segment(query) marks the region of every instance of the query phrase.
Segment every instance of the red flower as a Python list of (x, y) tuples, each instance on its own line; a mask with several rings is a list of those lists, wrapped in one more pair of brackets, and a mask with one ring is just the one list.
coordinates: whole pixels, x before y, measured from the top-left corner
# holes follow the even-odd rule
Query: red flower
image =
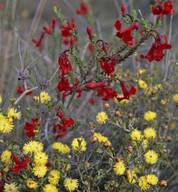
[(53, 129), (53, 133), (55, 134), (58, 129), (58, 136), (57, 134), (56, 139), (60, 137), (66, 137), (67, 129), (67, 127), (69, 127), (73, 125), (74, 125), (74, 120), (71, 118), (70, 117), (67, 121), (62, 113), (63, 112), (58, 112), (57, 115), (61, 120), (62, 122), (62, 124), (54, 124)]
[(49, 28), (48, 28), (44, 26), (43, 29), (44, 31), (50, 35), (52, 31), (55, 27), (55, 26), (57, 19), (55, 18), (53, 18), (50, 24)]
[(122, 98), (118, 98), (116, 95), (116, 98), (119, 102), (123, 100), (124, 99), (125, 99), (129, 100), (131, 95), (132, 95), (136, 94), (136, 90), (134, 86), (130, 84), (130, 88), (131, 87), (129, 91), (127, 90), (126, 85), (124, 81), (121, 81), (120, 84), (122, 88), (123, 94), (124, 96)]
[[(79, 89), (75, 92), (78, 93), (77, 98), (78, 100), (82, 95), (82, 90), (80, 86)], [(75, 82), (74, 87), (77, 87), (78, 85), (78, 78), (75, 78)]]
[(86, 84), (85, 85), (86, 88), (90, 89), (94, 89), (100, 87), (104, 87), (108, 85), (108, 83), (106, 82), (94, 82), (92, 81)]
[(61, 54), (60, 55), (58, 61), (58, 63), (60, 67), (59, 67), (62, 73), (62, 75), (70, 74), (69, 73), (69, 71), (72, 71), (72, 67), (68, 59), (68, 54), (67, 56), (66, 51), (65, 51)]
[(106, 87), (100, 87), (97, 89), (98, 93), (97, 96), (99, 96), (103, 97), (102, 100), (107, 101), (108, 101), (114, 97), (118, 96), (117, 95), (117, 92), (112, 90), (112, 88)]
[[(164, 35), (158, 35), (155, 42), (153, 44), (147, 55), (143, 56), (145, 55), (140, 55), (140, 58), (144, 58), (149, 60), (151, 63), (153, 60), (160, 61), (161, 61), (164, 56), (165, 55), (161, 52), (165, 49), (171, 49), (172, 46), (171, 45), (167, 43), (167, 37)], [(162, 41), (163, 37), (165, 42), (163, 44)]]
[(118, 58), (116, 55), (115, 57), (114, 57), (110, 59), (111, 58), (105, 59), (101, 59), (100, 61), (101, 67), (104, 71), (105, 69), (105, 74), (109, 76), (113, 76), (113, 72), (115, 71), (115, 63), (117, 62)]
[(15, 154), (11, 153), (13, 154), (11, 156), (16, 165), (15, 165), (13, 169), (10, 167), (10, 171), (14, 172), (18, 174), (19, 174), (20, 170), (23, 169), (27, 168), (27, 166), (29, 162), (29, 158), (27, 157), (24, 158), (24, 162), (20, 161), (20, 159), (18, 159), (18, 158)]
[(136, 29), (138, 29), (139, 26), (138, 23), (135, 23), (130, 26), (127, 28), (123, 30), (121, 30), (122, 24), (123, 23), (119, 20), (118, 19), (115, 23), (115, 27), (118, 31), (116, 35), (117, 37), (123, 40), (126, 44), (130, 45), (134, 45), (136, 42), (135, 43), (132, 35), (131, 32)]
[(124, 4), (122, 4), (121, 8), (123, 18), (124, 17), (126, 17), (126, 8)]
[[(23, 93), (25, 90), (24, 83), (21, 87), (20, 85), (17, 89), (17, 92), (19, 95)], [(31, 95), (32, 93), (32, 91), (28, 91), (30, 92), (26, 93), (26, 95)]]
[(67, 38), (70, 37), (71, 37), (72, 33), (71, 35), (71, 30), (74, 30), (76, 27), (73, 20), (72, 21), (71, 23), (68, 19), (67, 23), (69, 24), (65, 25), (62, 25), (61, 23), (60, 27), (62, 28), (61, 34), (62, 32), (62, 36)]
[(82, 2), (80, 4), (80, 10), (76, 10), (76, 14), (79, 15), (84, 15), (88, 13), (89, 12), (89, 8)]
[(37, 126), (37, 124), (39, 121), (39, 119), (38, 118), (34, 119), (32, 117), (31, 121), (32, 119), (32, 124), (31, 124), (27, 122), (26, 123), (24, 129), (25, 130), (28, 132), (24, 133), (30, 138), (35, 136), (35, 134), (34, 130)]
[(163, 6), (160, 2), (157, 6), (152, 6), (152, 12), (154, 15), (158, 15), (159, 18), (163, 18), (161, 17), (165, 15), (170, 15), (174, 13), (173, 5), (171, 0), (167, 1), (169, 2), (164, 2)]
[(46, 32), (41, 32), (41, 34), (39, 40), (32, 39), (32, 40), (35, 44), (37, 48), (38, 47), (40, 52), (41, 50), (42, 52), (42, 41), (44, 37), (45, 33)]
[(70, 87), (69, 81), (67, 78), (66, 80), (64, 76), (62, 76), (61, 79), (61, 81), (59, 81), (57, 88), (59, 92), (63, 91), (67, 92), (72, 90), (73, 88), (74, 87)]
[(92, 40), (93, 38), (93, 33), (91, 27), (88, 26), (87, 28), (87, 32), (89, 36), (89, 39)]

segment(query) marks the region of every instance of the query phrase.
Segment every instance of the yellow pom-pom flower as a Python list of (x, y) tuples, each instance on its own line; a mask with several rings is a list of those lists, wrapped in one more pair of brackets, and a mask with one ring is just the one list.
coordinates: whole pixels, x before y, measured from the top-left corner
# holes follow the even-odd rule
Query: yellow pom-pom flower
[(138, 83), (139, 87), (143, 89), (146, 89), (147, 87), (147, 85), (145, 81), (141, 80), (139, 80)]
[(149, 127), (145, 129), (144, 132), (144, 137), (147, 139), (152, 139), (156, 138), (156, 130), (151, 127)]
[(18, 187), (17, 188), (16, 183), (12, 182), (14, 183), (7, 184), (9, 183), (5, 183), (4, 187), (4, 191), (2, 192), (19, 192)]
[[(50, 100), (51, 102), (51, 97), (50, 96), (47, 92), (44, 91), (40, 93), (40, 97), (41, 103), (45, 103), (46, 105)], [(37, 97), (38, 102), (39, 101), (39, 97)]]
[(108, 117), (106, 113), (107, 112), (99, 112), (96, 117), (97, 122), (100, 124), (106, 124), (107, 119), (108, 121)]
[(60, 172), (57, 170), (52, 170), (49, 174), (48, 179), (49, 183), (53, 185), (57, 185), (59, 181), (60, 177)]
[(178, 93), (176, 93), (173, 97), (173, 101), (178, 104)]
[(64, 182), (64, 186), (67, 191), (71, 192), (75, 190), (77, 187), (78, 189), (78, 184), (79, 186), (78, 181), (77, 179), (65, 178)]
[(107, 137), (103, 136), (99, 133), (95, 133), (92, 135), (98, 138), (98, 142), (103, 143), (101, 142), (105, 142), (109, 139)]
[(35, 153), (34, 158), (34, 160), (35, 164), (39, 166), (44, 165), (46, 164), (48, 160), (48, 156), (43, 152), (37, 152), (39, 153)]
[(35, 182), (35, 181), (31, 179), (27, 179), (27, 187), (30, 189), (36, 189), (38, 186), (37, 182)]
[(150, 96), (153, 90), (152, 87), (147, 87), (144, 92), (144, 95), (148, 97), (149, 96)]
[(155, 84), (155, 89), (158, 90), (162, 90), (163, 88), (161, 84), (157, 84), (156, 86)]
[(22, 118), (21, 117), (21, 112), (17, 112), (17, 109), (11, 108), (7, 111), (8, 120), (9, 119), (15, 119), (13, 118), (18, 119)]
[(144, 119), (147, 121), (153, 121), (156, 117), (156, 113), (151, 111), (149, 111), (144, 114)]
[(52, 149), (54, 150), (58, 150), (59, 153), (63, 154), (70, 153), (70, 148), (68, 147), (69, 146), (60, 142), (55, 142), (54, 144), (53, 142)]
[(56, 186), (50, 184), (46, 184), (43, 188), (43, 192), (58, 192), (58, 188), (57, 190)]
[(8, 133), (12, 131), (14, 127), (14, 124), (13, 126), (12, 121), (9, 121), (9, 119), (3, 115), (1, 113), (0, 116), (0, 132), (4, 133)]
[(156, 185), (158, 183), (158, 179), (157, 176), (153, 175), (147, 175), (146, 178), (147, 182), (151, 185)]
[(132, 131), (130, 135), (133, 141), (140, 141), (141, 137), (141, 131), (140, 131), (136, 129)]
[(1, 156), (1, 161), (7, 165), (11, 164), (12, 163), (11, 156), (11, 152), (7, 150), (3, 151), (3, 152)]
[(41, 166), (37, 165), (33, 168), (33, 171), (34, 175), (38, 177), (39, 178), (41, 178), (45, 176), (47, 171), (47, 167), (44, 165)]
[(153, 164), (157, 163), (158, 159), (158, 154), (153, 150), (149, 150), (144, 156), (145, 162), (148, 164)]
[(72, 142), (72, 144), (71, 144), (74, 151), (82, 152), (86, 151), (86, 147), (87, 143), (83, 137), (79, 137), (81, 138), (75, 138)]
[(134, 170), (133, 171), (129, 170), (127, 170), (127, 178), (128, 182), (132, 184), (136, 183), (137, 176)]
[(35, 141), (31, 141), (27, 143), (23, 146), (23, 149), (25, 154), (31, 153), (30, 154), (34, 153), (38, 153), (43, 151), (43, 144), (39, 142)]
[(150, 185), (149, 185), (145, 176), (141, 176), (143, 177), (140, 177), (138, 182), (139, 186), (142, 190), (148, 190), (150, 187)]
[(113, 168), (113, 169), (117, 176), (118, 175), (123, 175), (126, 169), (124, 162), (122, 160), (120, 161), (115, 163), (115, 164)]

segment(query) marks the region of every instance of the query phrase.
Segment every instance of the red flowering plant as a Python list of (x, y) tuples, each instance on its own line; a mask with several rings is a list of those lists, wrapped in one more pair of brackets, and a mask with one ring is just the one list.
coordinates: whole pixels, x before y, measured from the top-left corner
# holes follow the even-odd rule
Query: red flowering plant
[[(174, 109), (178, 102), (174, 87), (174, 76), (171, 77), (172, 84), (162, 83), (162, 73), (164, 73), (164, 79), (168, 79), (168, 63), (165, 68), (159, 65), (163, 60), (167, 61), (171, 49), (170, 38), (160, 32), (161, 18), (174, 13), (172, 1), (157, 0), (151, 8), (149, 17), (145, 18), (140, 11), (133, 10), (130, 14), (129, 3), (121, 5), (120, 16), (112, 21), (113, 34), (107, 38), (101, 32), (99, 24), (92, 17), (92, 7), (89, 0), (83, 0), (75, 9), (68, 1), (64, 1), (73, 14), (71, 19), (64, 17), (62, 6), (57, 3), (54, 9), (55, 16), (48, 20), (49, 24), (42, 25), (39, 39), (36, 41), (36, 25), (30, 34), (32, 46), (26, 44), (23, 53), (20, 49), (22, 41), (19, 34), (18, 52), (21, 68), (18, 73), (19, 84), (14, 84), (15, 96), (10, 99), (9, 106), (5, 109), (6, 105), (0, 95), (0, 183), (0, 191), (16, 191), (71, 191), (163, 191), (167, 184), (165, 180), (161, 180), (163, 167), (168, 166), (168, 150), (165, 143), (172, 141), (167, 128), (175, 125), (176, 116)], [(37, 12), (32, 26), (37, 23), (41, 13)], [(76, 18), (83, 22), (82, 28)], [(151, 40), (152, 46), (147, 45)], [(128, 62), (133, 64), (128, 67)], [(146, 43), (147, 48), (143, 49)], [(175, 93), (173, 97), (171, 92)], [(153, 17), (152, 21), (148, 20)]]

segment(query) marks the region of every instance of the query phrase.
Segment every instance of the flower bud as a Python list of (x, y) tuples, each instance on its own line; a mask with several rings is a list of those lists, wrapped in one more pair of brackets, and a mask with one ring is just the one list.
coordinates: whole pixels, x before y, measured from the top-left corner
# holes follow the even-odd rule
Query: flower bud
[(93, 136), (90, 138), (90, 142), (93, 144), (97, 142), (98, 140), (99, 139), (95, 136)]
[(95, 125), (92, 121), (91, 123), (90, 121), (89, 126), (94, 128), (95, 126)]
[(122, 4), (121, 8), (123, 18), (124, 17), (126, 17), (126, 8), (124, 4)]
[(115, 115), (119, 117), (121, 116), (121, 113), (118, 111), (117, 112), (116, 110)]
[(107, 102), (104, 106), (105, 109), (108, 109), (110, 106)]
[(132, 146), (128, 146), (127, 149), (130, 153), (133, 151), (133, 147)]
[(167, 130), (168, 128), (167, 124), (166, 126), (165, 124), (163, 127), (164, 130)]
[(159, 184), (161, 188), (162, 187), (167, 187), (167, 181), (163, 180), (161, 180)]
[(72, 157), (71, 155), (68, 155), (68, 156), (69, 161)]
[(87, 168), (90, 168), (91, 167), (91, 163), (89, 161), (87, 164)]
[(172, 137), (171, 136), (167, 136), (166, 138), (167, 142), (171, 142), (172, 141)]
[(105, 141), (104, 145), (107, 149), (108, 148), (112, 146), (112, 144), (108, 139), (107, 141)]
[(89, 36), (89, 39), (92, 40), (93, 38), (91, 27), (88, 26), (87, 28), (87, 32)]
[(162, 104), (160, 105), (165, 105), (166, 103), (166, 101), (162, 99), (160, 103)]
[(129, 113), (128, 116), (128, 118), (131, 118), (129, 119), (133, 118), (133, 114), (131, 113)]

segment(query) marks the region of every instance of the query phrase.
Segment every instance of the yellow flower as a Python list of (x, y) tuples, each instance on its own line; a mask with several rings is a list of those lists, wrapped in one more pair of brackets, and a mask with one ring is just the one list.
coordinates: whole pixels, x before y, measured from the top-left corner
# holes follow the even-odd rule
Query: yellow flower
[(143, 89), (146, 89), (147, 87), (147, 85), (145, 81), (141, 80), (139, 80), (138, 83), (139, 87)]
[(43, 152), (37, 152), (39, 153), (35, 153), (34, 158), (34, 160), (35, 164), (39, 166), (44, 165), (46, 164), (48, 160), (48, 156)]
[(29, 154), (35, 153), (42, 152), (43, 148), (43, 144), (39, 142), (35, 141), (31, 141), (27, 143), (23, 146), (24, 153), (26, 154), (31, 153)]
[(30, 189), (36, 189), (38, 186), (37, 182), (36, 182), (31, 179), (27, 179), (27, 187)]
[(0, 105), (2, 102), (2, 96), (0, 94)]
[(139, 69), (137, 73), (138, 73), (139, 76), (141, 76), (147, 71), (144, 69)]
[(120, 161), (115, 163), (115, 164), (113, 168), (113, 169), (117, 176), (118, 175), (123, 175), (126, 169), (124, 162), (122, 160)]
[[(50, 100), (51, 102), (51, 97), (50, 96), (47, 92), (44, 91), (40, 93), (40, 97), (41, 103), (45, 103), (46, 105)], [(39, 97), (37, 97), (38, 99), (39, 102)]]
[(48, 179), (49, 183), (53, 185), (57, 185), (59, 181), (60, 177), (60, 172), (57, 170), (52, 170), (49, 174)]
[(152, 92), (153, 91), (152, 87), (147, 87), (144, 92), (144, 95), (148, 97)]
[(50, 184), (46, 184), (43, 188), (43, 192), (58, 192), (58, 188), (57, 190), (56, 186)]
[(147, 121), (153, 121), (154, 119), (155, 117), (156, 119), (156, 113), (151, 111), (149, 111), (144, 114), (144, 119)]
[(11, 158), (11, 152), (7, 150), (3, 151), (3, 152), (1, 156), (1, 161), (6, 164), (7, 164), (7, 165), (12, 163)]
[(174, 102), (178, 104), (178, 93), (176, 93), (173, 97)]
[(158, 158), (158, 154), (153, 150), (149, 150), (144, 156), (144, 158), (147, 164), (155, 164), (157, 162)]
[(8, 133), (11, 132), (14, 127), (14, 124), (13, 126), (12, 122), (9, 121), (8, 118), (1, 114), (0, 115), (0, 132), (4, 133)]
[(154, 139), (156, 136), (156, 130), (151, 127), (149, 127), (145, 129), (144, 132), (144, 137), (147, 139)]
[(53, 142), (52, 149), (57, 150), (58, 150), (58, 152), (63, 154), (70, 153), (70, 147), (69, 149), (68, 145), (60, 143), (61, 142), (55, 142), (54, 144)]
[(140, 131), (136, 129), (132, 131), (130, 135), (132, 139), (132, 140), (136, 141), (140, 141), (141, 137), (141, 131)]
[(65, 178), (64, 182), (64, 186), (67, 191), (71, 192), (75, 190), (77, 187), (78, 189), (78, 184), (79, 186), (78, 181), (77, 179)]
[(147, 175), (146, 178), (147, 182), (151, 185), (156, 185), (158, 183), (158, 179), (157, 176), (153, 175)]
[[(119, 102), (118, 101), (114, 96), (114, 99), (115, 103), (121, 103), (126, 104), (130, 102), (130, 100), (124, 99)], [(121, 94), (119, 94), (118, 93), (117, 98), (122, 98), (124, 96)]]
[(108, 117), (106, 113), (107, 112), (99, 112), (96, 117), (97, 122), (100, 124), (105, 124), (108, 119)]
[(81, 138), (75, 138), (72, 142), (72, 144), (71, 144), (74, 151), (81, 151), (79, 152), (83, 151), (82, 152), (86, 151), (86, 147), (87, 143), (83, 137), (79, 137)]
[(129, 170), (127, 170), (127, 178), (128, 182), (132, 184), (136, 183), (137, 176), (134, 170), (133, 171)]
[(47, 167), (44, 165), (41, 166), (37, 165), (33, 168), (33, 171), (34, 175), (38, 177), (39, 178), (44, 177), (47, 171)]
[(143, 190), (147, 190), (151, 187), (150, 186), (147, 182), (147, 180), (145, 176), (141, 176), (143, 177), (140, 177), (138, 183), (139, 181), (139, 187)]
[(148, 145), (148, 140), (146, 139), (144, 139), (142, 145), (144, 149), (147, 149)]
[(18, 192), (18, 188), (16, 187), (16, 183), (12, 182), (14, 183), (9, 184), (5, 183), (4, 188), (4, 192)]
[(94, 133), (95, 134), (92, 136), (96, 136), (98, 138), (98, 142), (101, 142), (99, 143), (107, 141), (109, 139), (107, 137), (103, 136), (99, 133)]
[(15, 119), (13, 118), (17, 119), (20, 119), (21, 117), (21, 112), (17, 112), (17, 109), (11, 108), (7, 111), (7, 115), (9, 119)]
[(161, 84), (157, 84), (156, 86), (155, 84), (155, 89), (158, 90), (162, 90), (163, 89)]

